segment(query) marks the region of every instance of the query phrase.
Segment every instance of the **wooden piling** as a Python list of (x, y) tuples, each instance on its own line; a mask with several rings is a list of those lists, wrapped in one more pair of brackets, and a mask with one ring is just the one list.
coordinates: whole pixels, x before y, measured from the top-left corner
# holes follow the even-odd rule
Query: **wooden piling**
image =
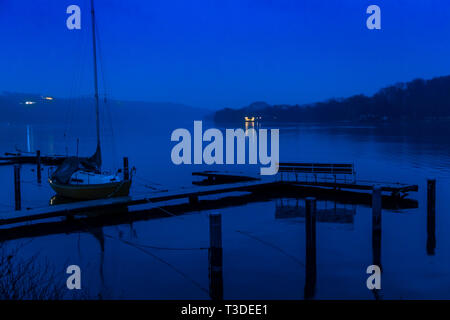
[(37, 171), (37, 180), (38, 184), (41, 184), (42, 180), (41, 173), (41, 154), (40, 150), (37, 150), (36, 153)]
[(210, 243), (210, 247), (208, 252), (209, 262), (209, 290), (210, 296), (212, 300), (223, 300), (223, 261), (222, 238), (222, 233), (221, 214), (210, 214), (209, 217)]
[(192, 205), (197, 205), (199, 201), (198, 196), (196, 195), (191, 195), (187, 198), (189, 198), (189, 204)]
[(304, 299), (310, 299), (314, 297), (316, 281), (316, 198), (309, 197), (305, 199), (306, 204), (305, 223), (306, 245), (306, 265), (305, 276)]
[(130, 179), (129, 172), (129, 166), (128, 157), (124, 157), (123, 160), (123, 172), (124, 180), (127, 181)]
[(14, 168), (14, 177), (15, 197), (15, 210), (17, 211), (21, 210), (21, 195), (20, 176), (20, 167), (19, 165), (15, 165)]
[(436, 179), (428, 179), (427, 182), (427, 246), (426, 244), (427, 250), (427, 255), (434, 255), (436, 246), (435, 225), (435, 218), (436, 188)]
[(373, 260), (373, 264), (379, 266), (381, 270), (381, 245), (382, 223), (382, 201), (381, 186), (374, 186), (372, 193), (372, 242)]

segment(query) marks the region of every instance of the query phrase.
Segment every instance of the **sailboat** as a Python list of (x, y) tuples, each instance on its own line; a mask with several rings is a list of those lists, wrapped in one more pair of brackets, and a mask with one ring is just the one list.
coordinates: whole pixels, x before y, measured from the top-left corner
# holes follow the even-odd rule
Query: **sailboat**
[(61, 197), (80, 200), (88, 200), (124, 196), (128, 196), (132, 181), (132, 176), (127, 172), (123, 172), (123, 176), (119, 176), (119, 172), (115, 174), (108, 174), (102, 173), (101, 168), (102, 163), (100, 133), (100, 120), (99, 103), (98, 84), (95, 23), (95, 16), (93, 0), (91, 0), (91, 7), (92, 29), (94, 69), (95, 109), (96, 117), (97, 147), (93, 156), (84, 158), (80, 157), (69, 157), (49, 176), (49, 183), (52, 189)]

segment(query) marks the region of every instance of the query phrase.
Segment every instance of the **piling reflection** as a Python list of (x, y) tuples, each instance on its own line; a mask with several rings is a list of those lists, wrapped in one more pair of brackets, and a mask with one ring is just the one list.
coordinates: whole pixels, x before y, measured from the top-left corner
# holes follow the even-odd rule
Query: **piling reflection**
[[(381, 189), (378, 185), (373, 188), (372, 199), (372, 243), (373, 265), (378, 265), (382, 273), (381, 250), (381, 246), (382, 224), (382, 204)], [(372, 291), (374, 295), (377, 300), (381, 297), (378, 289), (373, 289)]]
[(314, 298), (315, 293), (316, 277), (316, 202), (315, 198), (308, 198), (305, 200), (306, 204), (305, 225), (306, 243), (306, 263), (305, 278), (304, 295), (304, 299), (310, 299)]
[(357, 207), (353, 205), (341, 204), (336, 201), (328, 201), (326, 200), (318, 202), (315, 197), (309, 197), (305, 199), (293, 198), (281, 198), (276, 200), (275, 219), (305, 218), (305, 234), (306, 238), (305, 245), (305, 276), (304, 299), (313, 299), (315, 296), (316, 281), (317, 277), (316, 252), (316, 222), (347, 224), (353, 225)]
[[(354, 224), (354, 217), (356, 214), (356, 206), (343, 204), (343, 205), (337, 203), (337, 201), (318, 201), (316, 204), (316, 221), (329, 223), (350, 224)], [(281, 198), (276, 200), (275, 219), (302, 218), (306, 216), (306, 209), (302, 199), (291, 199)]]
[(36, 165), (37, 179), (37, 183), (40, 184), (42, 183), (42, 176), (41, 159), (41, 153), (39, 149), (37, 152), (36, 150), (36, 161), (37, 167)]
[(15, 199), (15, 209), (16, 211), (20, 211), (21, 209), (21, 173), (20, 175), (21, 166), (19, 165), (15, 165), (14, 168), (14, 179)]
[(435, 253), (436, 244), (435, 225), (435, 216), (436, 212), (435, 208), (436, 194), (436, 180), (432, 179), (433, 180), (428, 180), (427, 185), (427, 241), (426, 246), (428, 255), (434, 255)]
[(209, 217), (210, 239), (210, 247), (208, 251), (209, 271), (209, 293), (212, 300), (223, 300), (223, 261), (222, 238), (222, 233), (221, 214), (211, 214)]
[(105, 263), (105, 238), (103, 230), (103, 227), (93, 227), (95, 228), (90, 228), (85, 230), (90, 234), (94, 236), (94, 237), (98, 242), (100, 247), (99, 268), (100, 289), (99, 290), (98, 297), (101, 299), (105, 297), (106, 295), (106, 287), (104, 273)]

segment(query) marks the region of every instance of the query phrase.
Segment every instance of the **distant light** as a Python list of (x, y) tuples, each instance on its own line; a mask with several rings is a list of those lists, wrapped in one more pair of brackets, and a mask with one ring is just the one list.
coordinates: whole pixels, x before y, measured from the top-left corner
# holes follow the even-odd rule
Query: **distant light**
[(246, 116), (245, 119), (245, 121), (253, 122), (255, 119), (255, 117), (250, 117)]
[(55, 98), (51, 97), (44, 97), (45, 100), (52, 100)]
[(31, 105), (37, 103), (33, 101), (26, 101), (25, 104), (27, 105)]

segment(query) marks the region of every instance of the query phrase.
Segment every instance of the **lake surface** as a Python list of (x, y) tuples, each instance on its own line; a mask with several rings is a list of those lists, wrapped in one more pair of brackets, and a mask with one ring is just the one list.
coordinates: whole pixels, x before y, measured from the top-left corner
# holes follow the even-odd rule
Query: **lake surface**
[[(209, 213), (222, 213), (224, 299), (303, 299), (305, 282), (305, 220), (302, 216), (285, 217), (280, 212), (281, 205), (294, 207), (303, 201), (300, 194), (298, 199), (278, 199), (209, 211), (200, 211), (177, 216), (169, 215), (123, 225), (107, 226), (86, 232), (50, 235), (11, 241), (5, 244), (11, 247), (22, 245), (20, 253), (23, 257), (38, 254), (40, 260), (48, 262), (65, 283), (65, 268), (71, 264), (80, 265), (82, 272), (82, 289), (90, 298), (123, 299), (208, 299), (208, 251), (204, 249), (209, 246)], [(422, 124), (418, 125), (339, 126), (317, 125), (286, 126), (280, 128), (280, 161), (347, 162), (355, 163), (358, 179), (419, 184), (419, 192), (409, 195), (420, 203), (417, 209), (383, 210), (381, 256), (383, 270), (380, 296), (384, 299), (450, 299), (450, 196), (450, 130), (447, 124)], [(343, 213), (341, 219), (317, 222), (317, 278), (314, 299), (374, 299), (374, 295), (366, 286), (366, 268), (372, 264), (372, 212), (369, 206), (336, 203)], [(193, 186), (191, 172), (212, 168), (207, 166), (174, 166), (169, 155), (174, 143), (170, 141), (170, 133), (177, 128), (193, 129), (193, 121), (172, 123), (166, 120), (150, 119), (148, 123), (105, 130), (105, 167), (120, 167), (122, 156), (129, 156), (130, 165), (137, 168), (131, 194), (155, 193), (165, 189)], [(15, 147), (25, 150), (62, 154), (76, 154), (76, 139), (80, 139), (79, 154), (86, 155), (94, 149), (95, 137), (92, 129), (72, 127), (64, 138), (64, 126), (22, 125), (1, 124), (0, 129), (0, 151), (14, 151)], [(46, 207), (54, 194), (46, 183), (47, 169), (43, 172), (43, 184), (37, 184), (34, 166), (22, 166), (23, 207)], [(426, 182), (428, 178), (437, 178), (436, 229), (436, 246), (434, 255), (427, 252)], [(0, 196), (0, 211), (12, 211), (14, 203), (13, 167), (3, 165), (0, 169), (2, 188)], [(217, 169), (257, 173), (260, 166), (236, 166), (213, 166)], [(319, 201), (318, 208), (332, 208), (336, 204), (331, 201)], [(76, 297), (68, 291), (67, 298)], [(145, 245), (139, 248), (131, 244)]]

